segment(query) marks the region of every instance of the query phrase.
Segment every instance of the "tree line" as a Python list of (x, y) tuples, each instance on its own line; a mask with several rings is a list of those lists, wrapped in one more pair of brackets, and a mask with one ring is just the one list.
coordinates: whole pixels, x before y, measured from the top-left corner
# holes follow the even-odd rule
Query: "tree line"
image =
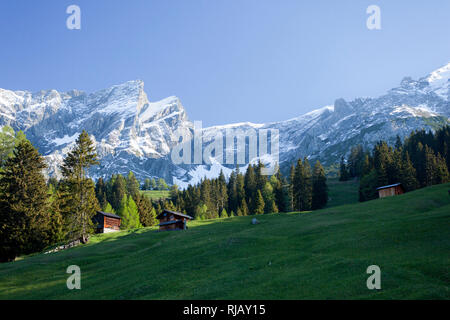
[(449, 146), (450, 140), (450, 126), (447, 125), (435, 131), (414, 130), (403, 142), (398, 135), (394, 146), (389, 146), (387, 142), (383, 141), (378, 142), (371, 151), (364, 151), (361, 145), (353, 147), (347, 160), (342, 157), (340, 168), (340, 180), (347, 180), (355, 177), (359, 179), (359, 201), (365, 201), (378, 198), (377, 188), (383, 186), (396, 183), (401, 183), (406, 191), (410, 191), (431, 185), (449, 182), (450, 178), (449, 172), (450, 168)]
[(318, 160), (312, 170), (307, 159), (303, 160), (299, 159), (296, 164), (291, 167), (291, 173), (289, 179), (284, 177), (278, 168), (272, 176), (262, 175), (264, 165), (260, 162), (248, 165), (245, 173), (241, 173), (239, 167), (232, 171), (227, 181), (222, 171), (217, 178), (209, 179), (205, 178), (195, 185), (190, 185), (184, 190), (180, 191), (176, 188), (171, 189), (171, 204), (174, 209), (181, 211), (198, 219), (210, 219), (224, 217), (283, 212), (312, 210), (324, 207), (328, 199), (325, 172)]

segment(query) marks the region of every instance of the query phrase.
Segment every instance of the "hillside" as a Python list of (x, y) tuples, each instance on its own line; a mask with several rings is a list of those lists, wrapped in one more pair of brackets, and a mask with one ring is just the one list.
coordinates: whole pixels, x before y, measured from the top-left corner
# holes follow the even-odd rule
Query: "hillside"
[[(253, 217), (238, 217), (221, 220), (195, 221), (189, 224), (189, 230), (176, 232), (157, 232), (152, 228), (97, 236), (87, 245), (52, 254), (30, 256), (15, 262), (0, 265), (0, 299), (259, 299), (449, 299), (450, 228), (450, 183), (422, 189), (396, 197), (334, 207), (314, 212), (264, 215), (256, 217), (262, 222), (256, 226), (249, 223)], [(66, 267), (73, 264), (80, 265), (82, 274), (81, 290), (67, 290), (66, 285)], [(366, 287), (366, 268), (373, 264), (380, 265), (382, 290), (369, 291)]]

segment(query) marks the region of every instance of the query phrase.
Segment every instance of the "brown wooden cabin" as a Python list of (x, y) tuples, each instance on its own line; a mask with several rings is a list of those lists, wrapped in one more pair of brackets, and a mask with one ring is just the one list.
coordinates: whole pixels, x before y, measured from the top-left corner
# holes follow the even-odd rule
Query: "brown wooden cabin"
[(118, 231), (120, 230), (121, 218), (120, 216), (110, 213), (103, 212), (101, 211), (97, 211), (97, 213), (93, 218), (94, 225), (96, 226), (96, 233), (105, 233)]
[(160, 220), (159, 226), (159, 230), (161, 231), (172, 230), (186, 230), (187, 228), (186, 222), (193, 219), (193, 217), (177, 212), (172, 211), (165, 209), (156, 217)]
[(379, 194), (379, 198), (385, 198), (383, 197), (393, 196), (405, 193), (404, 189), (401, 184), (402, 183), (397, 183), (395, 184), (384, 186), (377, 188)]

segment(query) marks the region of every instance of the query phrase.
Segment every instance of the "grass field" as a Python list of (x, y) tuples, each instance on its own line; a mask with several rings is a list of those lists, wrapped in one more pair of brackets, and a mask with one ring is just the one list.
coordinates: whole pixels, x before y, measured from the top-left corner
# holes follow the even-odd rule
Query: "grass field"
[(342, 182), (338, 180), (338, 178), (327, 179), (328, 190), (328, 194), (329, 200), (327, 204), (327, 208), (346, 204), (357, 203), (359, 202), (359, 181), (355, 179), (350, 180)]
[[(450, 229), (450, 184), (426, 188), (399, 196), (360, 203), (333, 207), (313, 212), (265, 215), (257, 216), (261, 223), (255, 226), (250, 223), (253, 216), (191, 222), (187, 231), (159, 232), (151, 228), (95, 236), (89, 244), (57, 253), (30, 256), (15, 262), (0, 265), (0, 299), (263, 299), (449, 299)], [(66, 285), (66, 268), (73, 264), (81, 267), (81, 290), (67, 290)], [(366, 286), (366, 267), (376, 264), (381, 268), (381, 290), (368, 290)]]
[(166, 190), (141, 190), (141, 194), (143, 194), (153, 200), (165, 199), (169, 197), (170, 193), (170, 191)]

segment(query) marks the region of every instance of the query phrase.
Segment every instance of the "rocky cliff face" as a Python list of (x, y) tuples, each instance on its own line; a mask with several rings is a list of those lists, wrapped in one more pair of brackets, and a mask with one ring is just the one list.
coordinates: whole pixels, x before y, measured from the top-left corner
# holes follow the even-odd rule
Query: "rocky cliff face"
[[(131, 170), (139, 177), (162, 177), (183, 187), (190, 183), (197, 183), (203, 176), (214, 177), (223, 169), (228, 174), (235, 165), (222, 165), (213, 159), (212, 164), (191, 165), (187, 164), (179, 165), (172, 163), (170, 153), (179, 140), (178, 131), (185, 138), (193, 134), (193, 123), (188, 120), (186, 112), (178, 98), (172, 97), (156, 102), (149, 102), (142, 81), (130, 81), (113, 87), (89, 94), (76, 90), (61, 93), (54, 90), (35, 92), (0, 90), (0, 125), (10, 125), (16, 130), (23, 130), (31, 141), (48, 160), (50, 175), (57, 175), (63, 158), (81, 131), (85, 129), (95, 141), (102, 164), (91, 171), (92, 177), (109, 176), (114, 173), (126, 173)], [(214, 136), (219, 132), (225, 135), (227, 129), (276, 129), (279, 133), (279, 163), (283, 168), (299, 157), (318, 158), (326, 164), (334, 163), (354, 145), (360, 143), (368, 149), (381, 139), (393, 142), (396, 135), (405, 136), (415, 129), (434, 129), (449, 122), (450, 112), (450, 63), (418, 80), (404, 78), (398, 87), (377, 98), (359, 98), (352, 101), (337, 99), (334, 104), (286, 121), (263, 124), (243, 123), (203, 128), (203, 137)], [(204, 147), (208, 145), (205, 138)]]

